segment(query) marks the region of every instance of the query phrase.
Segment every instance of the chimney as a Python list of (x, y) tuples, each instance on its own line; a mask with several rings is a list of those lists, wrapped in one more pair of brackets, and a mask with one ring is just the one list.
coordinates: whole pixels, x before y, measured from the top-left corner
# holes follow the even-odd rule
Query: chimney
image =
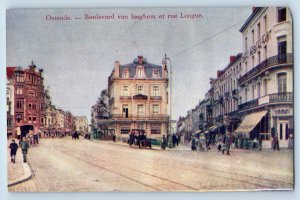
[(138, 56), (138, 64), (142, 64), (143, 62), (143, 56)]
[(115, 68), (114, 77), (119, 78), (120, 76), (120, 62), (119, 61), (115, 61)]
[(223, 73), (223, 71), (222, 70), (218, 70), (217, 73), (217, 77), (219, 78)]
[(230, 63), (233, 62), (236, 57), (234, 56), (230, 56)]

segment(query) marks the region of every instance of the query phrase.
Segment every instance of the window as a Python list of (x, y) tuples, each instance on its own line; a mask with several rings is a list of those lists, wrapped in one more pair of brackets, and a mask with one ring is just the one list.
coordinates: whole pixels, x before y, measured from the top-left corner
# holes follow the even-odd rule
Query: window
[(254, 55), (252, 57), (252, 66), (254, 67), (255, 66), (255, 62)]
[(23, 95), (23, 88), (17, 87), (16, 90), (16, 94), (19, 95)]
[(16, 108), (21, 109), (23, 108), (23, 101), (18, 100), (17, 102), (16, 100)]
[(32, 117), (30, 116), (29, 115), (28, 119), (31, 123), (32, 120)]
[(137, 94), (143, 94), (144, 93), (144, 89), (143, 86), (137, 86)]
[(261, 54), (259, 50), (258, 52), (258, 59), (257, 57), (258, 61), (258, 64), (261, 63)]
[(245, 37), (245, 52), (246, 52), (248, 48), (247, 45), (247, 37)]
[(265, 46), (264, 49), (264, 60), (267, 60), (267, 46)]
[(252, 29), (252, 45), (253, 45), (255, 40), (254, 29)]
[(266, 33), (268, 29), (267, 24), (268, 26), (267, 21), (267, 16), (266, 14), (263, 18), (264, 26), (264, 30)]
[(144, 74), (143, 67), (137, 67), (137, 78), (144, 78)]
[(153, 86), (153, 96), (160, 96), (159, 91), (159, 87), (157, 86)]
[(286, 86), (287, 82), (287, 78), (286, 75), (287, 77), (286, 73), (281, 73), (277, 75), (278, 89), (278, 93), (285, 93), (287, 90)]
[(254, 101), (255, 97), (255, 86), (256, 85), (252, 84), (252, 98)]
[(121, 131), (121, 134), (129, 134), (130, 132), (130, 127), (120, 127)]
[(16, 120), (18, 123), (23, 119), (21, 114), (17, 114), (16, 116)]
[(277, 38), (278, 42), (278, 55), (280, 60), (285, 59), (287, 51), (286, 53), (286, 49), (287, 45), (286, 39), (286, 36), (282, 36)]
[(278, 16), (278, 22), (281, 22), (286, 21), (286, 7), (282, 7), (278, 8), (278, 12), (277, 10)]
[(257, 85), (257, 96), (259, 99), (261, 91), (260, 90), (261, 85), (260, 81)]
[(161, 124), (157, 123), (153, 124), (150, 125), (151, 130), (151, 134), (160, 134), (161, 132)]
[(248, 89), (246, 87), (245, 92), (245, 102), (249, 101), (248, 100)]
[(123, 105), (122, 111), (126, 118), (128, 118), (129, 114), (129, 112), (128, 105)]
[(28, 90), (28, 96), (35, 97), (35, 91), (34, 90), (30, 90), (29, 92)]
[(267, 95), (267, 79), (264, 79), (263, 82), (264, 91), (264, 95)]
[(37, 109), (35, 104), (32, 104), (32, 110), (36, 110)]
[(159, 105), (156, 104), (152, 106), (153, 114), (158, 114), (159, 112)]
[(17, 73), (16, 76), (16, 81), (19, 82), (23, 82), (24, 81), (23, 74), (19, 73)]
[(129, 91), (129, 86), (123, 86), (123, 88), (122, 92), (123, 96), (130, 96)]
[(33, 119), (33, 122), (36, 122), (36, 117), (31, 118)]
[(159, 70), (158, 69), (154, 69), (153, 72), (153, 78), (159, 78), (160, 77), (159, 72)]
[(28, 105), (28, 109), (31, 110), (32, 110), (32, 104), (30, 102)]
[(257, 37), (259, 40), (261, 32), (260, 26), (260, 23), (258, 23), (257, 26)]
[(144, 114), (144, 109), (143, 105), (138, 105), (137, 107), (137, 111), (138, 115), (143, 114)]
[(125, 78), (129, 78), (129, 71), (126, 67), (123, 71), (122, 77)]

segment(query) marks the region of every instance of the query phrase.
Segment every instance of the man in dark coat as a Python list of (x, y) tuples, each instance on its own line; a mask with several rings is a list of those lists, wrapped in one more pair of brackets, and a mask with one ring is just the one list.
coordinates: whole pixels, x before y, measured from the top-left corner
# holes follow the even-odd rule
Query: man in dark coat
[(165, 150), (165, 149), (167, 145), (167, 140), (164, 134), (163, 136), (161, 145), (161, 149)]
[(175, 147), (177, 142), (177, 138), (175, 134), (173, 132), (172, 136), (172, 140), (173, 148)]
[(15, 163), (15, 159), (18, 147), (17, 143), (16, 145), (14, 138), (9, 146), (10, 150), (11, 162)]

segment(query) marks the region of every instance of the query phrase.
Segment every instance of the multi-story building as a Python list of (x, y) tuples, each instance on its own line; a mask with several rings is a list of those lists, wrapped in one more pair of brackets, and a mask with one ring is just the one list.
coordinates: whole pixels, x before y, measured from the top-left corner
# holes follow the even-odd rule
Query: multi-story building
[(168, 70), (165, 62), (162, 66), (149, 63), (144, 57), (139, 56), (131, 63), (122, 65), (116, 60), (114, 69), (108, 79), (109, 109), (110, 116), (109, 123), (110, 121), (109, 128), (114, 130), (117, 137), (122, 140), (127, 140), (129, 132), (133, 129), (144, 130), (149, 138), (161, 138), (163, 134), (167, 134), (169, 129), (169, 108), (168, 104), (169, 100), (168, 83), (169, 85), (168, 76)]
[(289, 135), (293, 129), (293, 60), (292, 19), (291, 14), (289, 9), (285, 7), (256, 7), (250, 16), (240, 30), (243, 36), (243, 53), (242, 58), (243, 74), (238, 80), (240, 98), (239, 111), (244, 117), (244, 118), (236, 133), (246, 134), (251, 140), (261, 134), (264, 140), (264, 144), (269, 145), (271, 138), (271, 130), (278, 135), (280, 142), (280, 146), (287, 146)]
[[(13, 113), (15, 123), (14, 127), (25, 125), (33, 125), (37, 129), (44, 127), (45, 119), (44, 93), (43, 78), (42, 73), (43, 69), (37, 69), (36, 65), (32, 62), (27, 68), (23, 69), (22, 67), (18, 67), (14, 68), (11, 78), (14, 86), (14, 115)], [(17, 131), (14, 128), (14, 137)]]
[(88, 121), (86, 116), (75, 116), (75, 129), (76, 131), (81, 133), (89, 131), (88, 130)]
[(217, 72), (217, 78), (213, 81), (214, 95), (214, 108), (213, 117), (216, 124), (224, 124), (227, 120), (234, 112), (238, 110), (238, 84), (237, 82), (240, 75), (242, 69), (241, 64), (241, 54), (237, 54), (236, 56), (230, 56), (230, 61), (228, 65), (224, 69)]
[(7, 133), (12, 134), (14, 131), (14, 90), (13, 77), (13, 73), (16, 67), (7, 67), (6, 72), (7, 76), (6, 83), (6, 92), (7, 102), (6, 100), (7, 108), (6, 110), (7, 114)]

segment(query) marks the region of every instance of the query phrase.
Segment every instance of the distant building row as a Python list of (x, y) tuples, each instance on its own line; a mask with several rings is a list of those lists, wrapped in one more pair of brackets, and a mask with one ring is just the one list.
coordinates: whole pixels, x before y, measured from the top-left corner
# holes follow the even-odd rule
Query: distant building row
[(58, 109), (53, 105), (52, 106), (49, 90), (44, 88), (44, 79), (42, 74), (43, 70), (37, 68), (33, 61), (27, 68), (17, 67), (7, 67), (7, 83), (6, 87), (7, 95), (7, 132), (16, 137), (17, 127), (25, 125), (32, 125), (37, 129), (45, 133), (50, 132), (61, 132), (70, 133), (75, 130), (80, 131), (87, 131), (87, 121), (85, 116), (85, 126), (82, 125), (81, 120), (82, 117), (76, 117), (71, 114), (71, 112)]

